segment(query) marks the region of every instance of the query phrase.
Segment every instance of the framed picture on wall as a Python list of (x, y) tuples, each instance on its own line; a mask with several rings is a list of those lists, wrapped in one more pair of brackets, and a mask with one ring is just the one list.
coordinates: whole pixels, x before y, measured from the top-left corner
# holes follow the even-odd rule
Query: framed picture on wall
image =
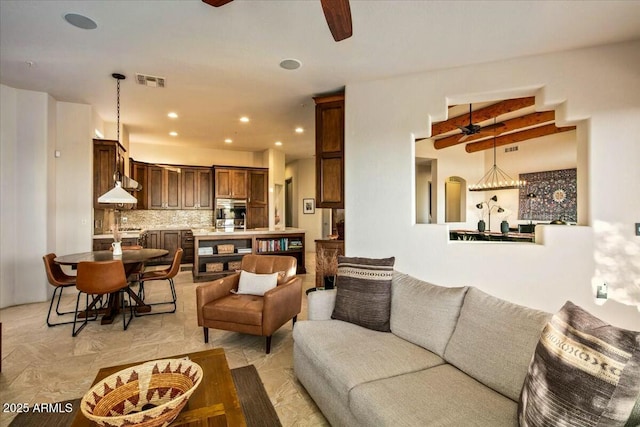
[(313, 198), (304, 198), (303, 201), (303, 214), (314, 214), (315, 212), (315, 199)]

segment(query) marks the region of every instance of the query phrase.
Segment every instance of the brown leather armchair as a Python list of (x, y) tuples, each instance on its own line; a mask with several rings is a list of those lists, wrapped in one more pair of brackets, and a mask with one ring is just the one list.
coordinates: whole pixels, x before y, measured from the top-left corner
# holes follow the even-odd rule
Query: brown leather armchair
[(271, 340), (272, 334), (290, 319), (295, 323), (298, 314), (301, 310), (302, 288), (302, 279), (296, 276), (297, 261), (295, 257), (285, 256), (261, 255), (245, 255), (242, 260), (241, 270), (257, 274), (266, 274), (279, 272), (277, 287), (268, 291), (262, 296), (233, 294), (231, 290), (237, 291), (239, 282), (240, 273), (236, 273), (218, 280), (196, 287), (198, 325), (203, 327), (205, 344), (208, 342), (208, 328), (212, 328), (266, 337), (266, 353), (270, 354)]

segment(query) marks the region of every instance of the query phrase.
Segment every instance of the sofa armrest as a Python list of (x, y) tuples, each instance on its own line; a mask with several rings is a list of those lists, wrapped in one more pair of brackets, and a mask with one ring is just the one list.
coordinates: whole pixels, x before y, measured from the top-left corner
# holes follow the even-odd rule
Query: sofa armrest
[(302, 288), (302, 279), (299, 277), (294, 277), (286, 283), (279, 285), (275, 288), (268, 291), (264, 294), (263, 321), (263, 334), (266, 336), (270, 335), (276, 330), (290, 319), (297, 315), (301, 310)]
[(331, 290), (318, 290), (311, 292), (307, 295), (308, 303), (308, 320), (330, 320), (335, 304), (337, 291), (333, 289)]
[(232, 289), (237, 290), (239, 281), (239, 273), (236, 273), (217, 280), (201, 285), (196, 288), (196, 306), (199, 326), (203, 326), (203, 319), (202, 310), (203, 306), (210, 302), (229, 295)]

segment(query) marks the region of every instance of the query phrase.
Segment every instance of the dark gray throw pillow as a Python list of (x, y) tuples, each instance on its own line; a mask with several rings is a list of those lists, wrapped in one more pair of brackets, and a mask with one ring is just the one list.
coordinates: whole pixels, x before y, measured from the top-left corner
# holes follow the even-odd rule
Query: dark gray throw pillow
[(386, 332), (390, 332), (391, 285), (395, 257), (380, 259), (338, 256), (338, 272), (336, 282), (337, 293), (335, 307), (332, 315), (333, 319), (341, 320), (359, 325), (369, 329)]
[(640, 333), (611, 326), (568, 301), (545, 327), (532, 359), (520, 398), (518, 413), (521, 427), (543, 426), (584, 427), (593, 426), (628, 426), (636, 416), (633, 409), (640, 392)]

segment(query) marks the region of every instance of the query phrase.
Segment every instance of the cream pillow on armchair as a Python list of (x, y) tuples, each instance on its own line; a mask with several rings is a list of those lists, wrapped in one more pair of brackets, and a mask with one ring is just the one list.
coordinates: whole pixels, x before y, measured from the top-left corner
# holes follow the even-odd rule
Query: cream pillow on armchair
[(263, 274), (256, 274), (245, 271), (241, 271), (240, 274), (238, 289), (236, 294), (243, 294), (261, 296), (268, 291), (276, 287), (279, 273)]

